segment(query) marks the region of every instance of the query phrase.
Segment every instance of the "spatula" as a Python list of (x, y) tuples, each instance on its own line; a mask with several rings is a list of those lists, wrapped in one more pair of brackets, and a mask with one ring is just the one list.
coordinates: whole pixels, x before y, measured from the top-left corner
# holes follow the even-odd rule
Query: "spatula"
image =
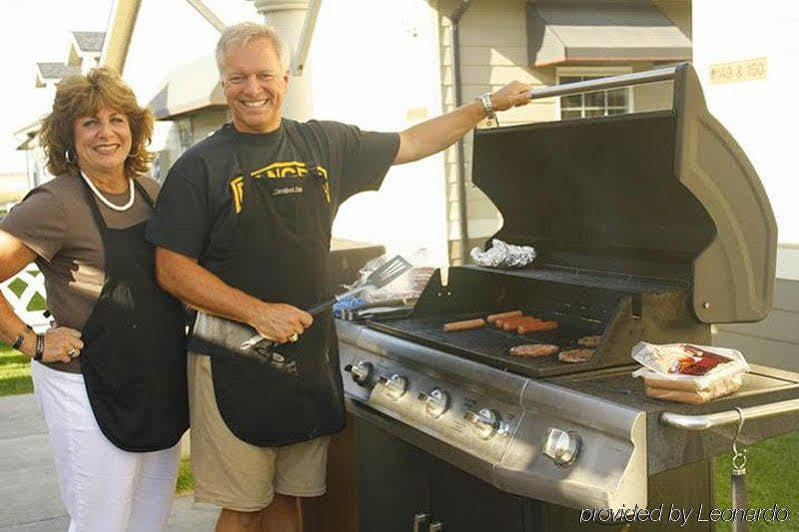
[[(344, 298), (358, 294), (368, 288), (378, 289), (383, 287), (399, 277), (410, 269), (413, 266), (401, 256), (397, 255), (385, 263), (375, 270), (367, 277), (362, 285), (341, 294), (335, 296), (306, 310), (310, 315), (314, 316), (330, 308), (336, 302)], [(262, 341), (269, 341), (274, 343), (274, 340), (259, 335), (255, 335), (241, 344), (241, 349), (246, 350), (254, 346)]]

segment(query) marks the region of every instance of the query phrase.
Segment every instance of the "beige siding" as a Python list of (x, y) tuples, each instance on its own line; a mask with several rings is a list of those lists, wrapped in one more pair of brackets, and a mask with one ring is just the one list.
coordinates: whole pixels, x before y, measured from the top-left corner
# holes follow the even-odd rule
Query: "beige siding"
[[(634, 111), (641, 112), (671, 109), (673, 82), (664, 82), (639, 86), (634, 89)], [(691, 12), (691, 0), (653, 0), (652, 3), (666, 15), (688, 39), (692, 39)], [(642, 71), (652, 69), (658, 65), (650, 63), (635, 64), (634, 71)]]
[[(633, 88), (633, 104), (635, 112), (643, 112), (670, 109), (672, 106), (673, 93), (672, 95), (673, 81), (667, 81), (665, 82), (655, 83), (637, 86)], [(634, 72), (650, 70), (658, 66), (652, 63), (639, 63), (633, 66)]]
[(773, 311), (762, 321), (750, 324), (719, 325), (714, 340), (715, 344), (740, 349), (750, 362), (772, 366), (793, 371), (799, 371), (799, 281), (782, 279), (776, 279)]
[(192, 115), (192, 130), (193, 140), (195, 144), (204, 139), (220, 127), (229, 120), (229, 114), (227, 109), (215, 109), (198, 112)]
[[(210, 109), (199, 111), (189, 116), (184, 116), (173, 121), (163, 150), (158, 153), (158, 157), (151, 173), (153, 177), (161, 182), (165, 179), (169, 169), (188, 147), (202, 140), (212, 133), (222, 125), (230, 120), (228, 109)], [(188, 146), (182, 145), (180, 132), (181, 122), (183, 128), (188, 128), (187, 140)]]
[(688, 39), (692, 39), (692, 21), (691, 0), (652, 0), (652, 4), (662, 11)]
[[(488, 90), (496, 90), (512, 80), (518, 80), (535, 86), (555, 84), (556, 67), (530, 68), (527, 47), (526, 0), (475, 0), (460, 21), (461, 80), (463, 102), (469, 102)], [(471, 135), (467, 135), (465, 144), (467, 203), (469, 222), (469, 238), (481, 243), (501, 227), (501, 216), (487, 197), (471, 184)], [(438, 10), (441, 29), (442, 98), (445, 111), (454, 109), (455, 100), (451, 25), (448, 17), (459, 2), (455, 0), (429, 0)], [(450, 251), (450, 262), (459, 264), (459, 254), (453, 251), (459, 249), (459, 212), (457, 198), (457, 152), (453, 147), (446, 155), (446, 171)], [(554, 98), (535, 102), (528, 106), (501, 113), (500, 121), (503, 125), (556, 120), (557, 104)], [(671, 83), (663, 83), (635, 89), (633, 98), (635, 111), (650, 111), (671, 108)], [(655, 4), (690, 38), (691, 20), (690, 2), (686, 0), (658, 0)], [(635, 65), (634, 70), (647, 70), (653, 67), (652, 63)]]
[[(488, 90), (497, 90), (510, 81), (517, 80), (537, 86), (554, 84), (554, 68), (528, 69), (525, 0), (476, 0), (460, 21), (462, 99), (466, 104)], [(465, 145), (467, 201), (469, 224), (470, 248), (481, 244), (501, 226), (501, 217), (491, 201), (478, 189), (471, 184), (471, 134), (468, 134)], [(448, 18), (458, 2), (443, 0), (437, 3), (441, 27), (442, 96), (445, 110), (452, 110), (455, 106), (451, 24)], [(457, 151), (453, 147), (445, 156), (446, 166), (450, 261), (454, 264), (460, 263), (459, 212), (457, 197)], [(502, 113), (500, 120), (502, 125), (551, 120), (555, 117), (555, 101), (537, 101), (529, 106)]]

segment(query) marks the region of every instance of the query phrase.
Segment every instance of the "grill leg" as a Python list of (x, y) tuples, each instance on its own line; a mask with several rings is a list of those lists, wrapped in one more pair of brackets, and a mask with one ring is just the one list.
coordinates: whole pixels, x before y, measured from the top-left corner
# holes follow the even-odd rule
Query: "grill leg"
[[(708, 520), (708, 515), (713, 505), (712, 460), (702, 460), (660, 473), (649, 478), (648, 486), (649, 494), (649, 507), (653, 508), (663, 504), (663, 517), (658, 527), (650, 525), (645, 529), (665, 529), (670, 526), (672, 530), (678, 523), (674, 521), (669, 522), (669, 513), (672, 506), (681, 509), (691, 509), (691, 513), (684, 526), (679, 526), (678, 530), (696, 532), (708, 532), (714, 529), (709, 521), (698, 521), (701, 504), (701, 519)], [(677, 517), (677, 511), (672, 516)]]

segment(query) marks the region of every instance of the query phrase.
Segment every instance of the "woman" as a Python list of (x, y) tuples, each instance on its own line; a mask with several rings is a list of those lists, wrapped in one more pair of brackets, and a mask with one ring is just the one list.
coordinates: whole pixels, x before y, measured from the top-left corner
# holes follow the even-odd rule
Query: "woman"
[(31, 357), (34, 387), (44, 413), (54, 454), (61, 495), (71, 518), (70, 531), (151, 531), (163, 529), (170, 510), (180, 454), (179, 439), (189, 424), (186, 391), (184, 322), (180, 304), (158, 288), (154, 275), (153, 248), (144, 240), (145, 221), (150, 217), (159, 185), (143, 175), (153, 157), (145, 150), (153, 130), (152, 114), (138, 105), (131, 89), (111, 69), (97, 68), (86, 75), (66, 78), (58, 86), (51, 114), (43, 120), (41, 138), (53, 180), (31, 191), (0, 223), (0, 281), (10, 278), (33, 260), (44, 274), (48, 307), (56, 323), (42, 336), (28, 329), (0, 294), (0, 334), (3, 340)]

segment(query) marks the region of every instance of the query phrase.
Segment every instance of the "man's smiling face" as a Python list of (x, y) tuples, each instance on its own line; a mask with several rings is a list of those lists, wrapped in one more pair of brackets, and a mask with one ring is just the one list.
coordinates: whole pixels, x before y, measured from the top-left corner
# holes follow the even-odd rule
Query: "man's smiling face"
[(233, 123), (238, 131), (248, 133), (264, 133), (276, 130), (280, 126), (282, 101), (288, 85), (288, 73), (282, 69), (278, 55), (269, 39), (263, 38), (254, 38), (242, 46), (234, 45), (230, 47), (225, 55), (224, 69), (222, 81), (227, 102), (233, 114)]

